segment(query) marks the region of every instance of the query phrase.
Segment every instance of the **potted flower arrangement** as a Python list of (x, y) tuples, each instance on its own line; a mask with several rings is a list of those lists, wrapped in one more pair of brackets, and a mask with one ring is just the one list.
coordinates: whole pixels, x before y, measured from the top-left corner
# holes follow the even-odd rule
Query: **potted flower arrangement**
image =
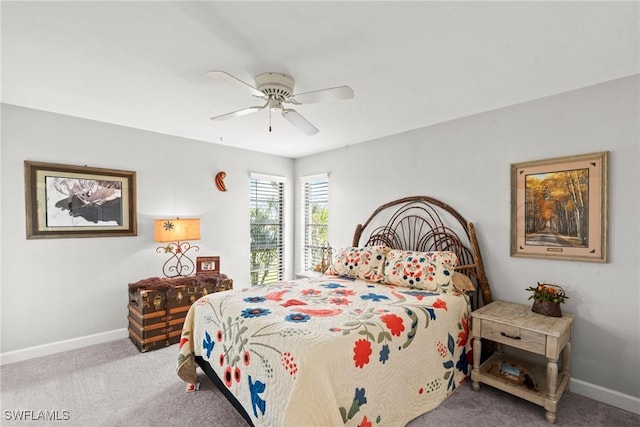
[(562, 317), (562, 312), (560, 306), (565, 300), (569, 298), (562, 287), (553, 284), (539, 283), (539, 281), (536, 287), (531, 286), (525, 290), (534, 292), (527, 299), (534, 300), (532, 310), (534, 312), (549, 316), (558, 317)]

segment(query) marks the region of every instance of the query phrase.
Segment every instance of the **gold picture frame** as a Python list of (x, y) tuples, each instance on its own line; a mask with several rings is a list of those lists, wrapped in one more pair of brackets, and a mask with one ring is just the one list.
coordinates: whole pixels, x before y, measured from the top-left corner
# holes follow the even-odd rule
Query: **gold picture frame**
[(607, 262), (608, 196), (608, 151), (511, 164), (511, 256), (596, 262)]
[(30, 161), (25, 161), (26, 233), (28, 239), (102, 237), (125, 236), (137, 236), (136, 189), (136, 173), (130, 171)]

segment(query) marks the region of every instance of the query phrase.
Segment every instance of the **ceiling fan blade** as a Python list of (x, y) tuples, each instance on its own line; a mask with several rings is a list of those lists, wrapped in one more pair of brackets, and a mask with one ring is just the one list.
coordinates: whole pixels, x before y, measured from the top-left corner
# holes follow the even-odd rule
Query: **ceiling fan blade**
[(354, 91), (348, 86), (341, 86), (337, 87), (307, 92), (293, 95), (291, 103), (298, 104), (303, 104), (350, 99), (354, 97)]
[(283, 117), (291, 123), (297, 128), (305, 134), (309, 136), (316, 134), (320, 131), (312, 124), (296, 111), (292, 109), (283, 109), (282, 112)]
[(217, 70), (213, 70), (206, 73), (208, 76), (218, 80), (224, 81), (231, 84), (245, 89), (249, 89), (255, 96), (263, 97), (264, 93), (258, 90), (258, 89), (247, 83), (226, 72)]
[(244, 116), (263, 109), (269, 104), (267, 103), (262, 106), (254, 106), (235, 111), (212, 117), (209, 119), (212, 120), (217, 121), (229, 119), (231, 118)]

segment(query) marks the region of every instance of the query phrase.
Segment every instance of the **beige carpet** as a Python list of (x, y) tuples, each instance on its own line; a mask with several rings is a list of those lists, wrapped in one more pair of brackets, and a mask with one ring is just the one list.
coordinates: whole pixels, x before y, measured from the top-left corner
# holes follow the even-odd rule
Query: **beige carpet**
[[(115, 426), (222, 426), (227, 427), (246, 426), (245, 422), (206, 377), (201, 373), (201, 389), (194, 393), (184, 393), (185, 386), (175, 374), (177, 345), (146, 353), (140, 353), (127, 338), (108, 343), (22, 362), (7, 365), (0, 367), (2, 417), (0, 421), (1, 426), (77, 426), (82, 427)], [(412, 421), (410, 427), (442, 426), (546, 426), (543, 408), (486, 386), (477, 393), (472, 391), (469, 383), (465, 383), (437, 409)], [(640, 416), (569, 392), (564, 394), (559, 404), (557, 426), (586, 426), (595, 427), (640, 426)], [(54, 420), (15, 420), (19, 416), (37, 418), (40, 414), (52, 416)]]

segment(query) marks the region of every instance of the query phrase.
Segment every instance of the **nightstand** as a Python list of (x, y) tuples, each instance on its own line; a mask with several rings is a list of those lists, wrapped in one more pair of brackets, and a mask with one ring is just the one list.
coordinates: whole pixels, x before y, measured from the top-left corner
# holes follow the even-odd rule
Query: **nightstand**
[[(472, 312), (473, 359), (473, 369), (471, 375), (473, 390), (479, 391), (480, 383), (489, 385), (544, 407), (546, 420), (553, 424), (556, 420), (557, 404), (562, 394), (568, 387), (570, 372), (570, 361), (573, 314), (564, 313), (562, 317), (545, 316), (531, 311), (531, 306), (501, 301), (495, 301)], [(520, 361), (516, 358), (502, 356), (502, 346), (508, 346), (545, 356), (547, 360), (546, 367)], [(497, 343), (497, 351), (481, 364), (482, 338)], [(559, 374), (558, 359), (562, 356), (561, 372)]]

